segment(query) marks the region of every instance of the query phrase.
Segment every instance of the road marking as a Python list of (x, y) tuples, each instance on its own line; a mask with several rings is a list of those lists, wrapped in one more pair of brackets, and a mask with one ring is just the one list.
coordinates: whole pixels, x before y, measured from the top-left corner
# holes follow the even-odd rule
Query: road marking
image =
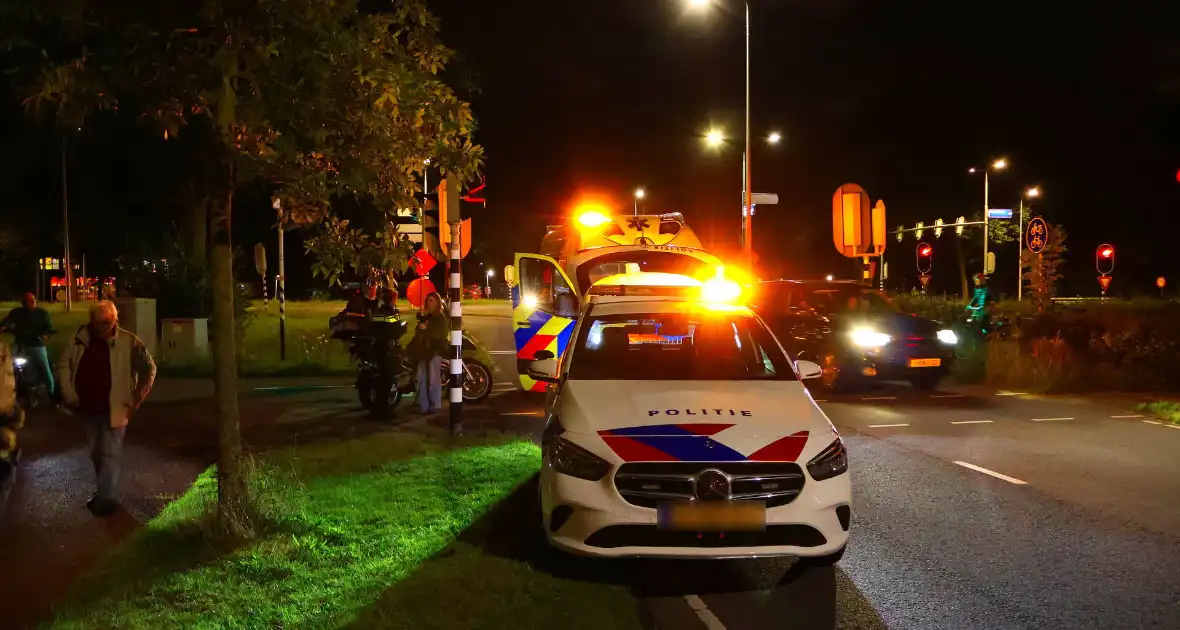
[(1008, 482), (1017, 485), (1027, 485), (1027, 482), (978, 466), (962, 461), (954, 461), (953, 463), (975, 471), (983, 473)]
[(291, 385), (289, 386), (277, 386), (255, 387), (253, 391), (269, 391), (296, 390), (300, 391), (320, 389), (351, 388), (355, 386), (351, 385)]
[(725, 630), (725, 626), (721, 622), (717, 616), (708, 608), (700, 597), (696, 595), (687, 595), (685, 598), (686, 602), (704, 624), (708, 630)]
[(964, 396), (961, 394), (933, 394), (928, 397), (933, 398), (960, 398)]
[(868, 428), (880, 428), (903, 427), (908, 427), (912, 425), (905, 423), (900, 423), (898, 424), (886, 424), (868, 425)]
[(949, 423), (955, 425), (968, 424), (972, 424), (993, 423), (993, 420), (971, 420), (967, 421), (952, 421)]
[(1135, 414), (1130, 415), (1115, 415), (1109, 416), (1113, 419), (1124, 419), (1143, 418), (1143, 415)]
[(487, 352), (491, 355), (514, 355), (518, 353), (514, 350), (492, 350)]
[(498, 415), (505, 416), (532, 416), (537, 417), (545, 415), (543, 412), (509, 412), (507, 413), (501, 413)]
[(894, 400), (897, 398), (894, 396), (883, 396), (879, 397), (862, 397), (861, 400)]
[(1143, 420), (1142, 422), (1149, 424), (1156, 425), (1162, 425), (1163, 423), (1158, 421), (1150, 420)]
[(1056, 418), (1033, 418), (1032, 421), (1037, 422), (1064, 421), (1073, 420), (1076, 418), (1070, 417), (1060, 417)]
[(1003, 391), (995, 393), (998, 396), (1019, 396), (1028, 395), (1027, 393), (1019, 392), (1009, 392)]
[(1165, 424), (1164, 426), (1168, 427), (1166, 428), (1180, 429), (1180, 425), (1170, 424)]

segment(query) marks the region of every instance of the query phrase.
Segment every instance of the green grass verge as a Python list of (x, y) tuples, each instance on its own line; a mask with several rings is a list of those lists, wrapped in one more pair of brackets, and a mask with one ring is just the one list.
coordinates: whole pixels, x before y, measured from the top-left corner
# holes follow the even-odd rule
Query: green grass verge
[(1135, 406), (1134, 410), (1174, 424), (1180, 424), (1180, 403), (1169, 401), (1155, 401), (1157, 402), (1142, 403)]
[[(254, 476), (270, 529), (252, 542), (227, 547), (205, 534), (216, 495), (214, 472), (205, 472), (191, 489), (125, 542), (77, 584), (48, 628), (398, 628), (640, 628), (634, 601), (625, 586), (569, 581), (539, 569), (526, 553), (496, 545), (501, 532), (530, 531), (535, 516), (528, 509), (492, 510), (537, 472), (540, 451), (534, 444), (509, 438), (474, 439), (447, 449), (442, 440), (411, 433), (388, 433), (266, 456)], [(488, 520), (508, 517), (513, 522), (488, 525)]]

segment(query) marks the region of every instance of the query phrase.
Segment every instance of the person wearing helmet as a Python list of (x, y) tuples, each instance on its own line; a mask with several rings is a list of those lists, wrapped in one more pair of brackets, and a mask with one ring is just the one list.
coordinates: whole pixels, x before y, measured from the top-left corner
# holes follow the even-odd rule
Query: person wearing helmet
[(349, 301), (345, 309), (345, 313), (358, 314), (369, 316), (378, 308), (378, 283), (371, 278), (365, 285), (362, 290), (358, 291)]

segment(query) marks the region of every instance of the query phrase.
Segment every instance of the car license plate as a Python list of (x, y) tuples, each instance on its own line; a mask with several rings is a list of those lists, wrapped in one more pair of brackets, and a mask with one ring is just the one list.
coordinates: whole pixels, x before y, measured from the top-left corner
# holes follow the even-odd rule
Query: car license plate
[(703, 502), (664, 502), (659, 505), (658, 524), (661, 529), (687, 531), (737, 531), (764, 530), (766, 525), (765, 507), (764, 503), (755, 501), (707, 501)]
[(921, 359), (909, 359), (907, 363), (908, 367), (914, 368), (929, 367), (939, 367), (941, 364), (941, 358), (923, 358)]

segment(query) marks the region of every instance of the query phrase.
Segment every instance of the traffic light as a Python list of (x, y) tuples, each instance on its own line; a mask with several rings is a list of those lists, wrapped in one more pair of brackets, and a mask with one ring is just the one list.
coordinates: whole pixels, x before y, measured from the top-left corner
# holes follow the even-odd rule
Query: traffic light
[(1114, 246), (1107, 244), (1102, 244), (1097, 248), (1096, 255), (1096, 266), (1099, 273), (1105, 275), (1112, 273), (1114, 265), (1116, 254)]
[(916, 251), (916, 256), (917, 268), (920, 274), (929, 274), (932, 267), (933, 247), (928, 244), (923, 242), (918, 244)]

